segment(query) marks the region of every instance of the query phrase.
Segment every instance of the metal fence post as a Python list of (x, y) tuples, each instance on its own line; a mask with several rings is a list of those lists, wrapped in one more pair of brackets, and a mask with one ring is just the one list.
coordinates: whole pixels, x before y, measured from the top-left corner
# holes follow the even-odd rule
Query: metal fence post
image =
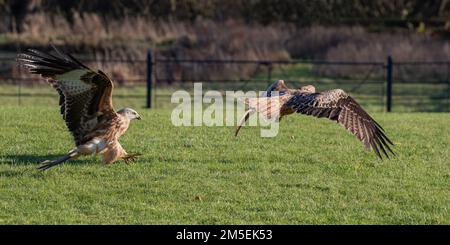
[(387, 58), (387, 65), (386, 67), (387, 71), (386, 78), (387, 84), (386, 91), (387, 101), (386, 107), (387, 105), (387, 112), (391, 112), (392, 106), (392, 77), (393, 63), (392, 58), (393, 57), (389, 56)]
[(21, 90), (22, 86), (22, 81), (20, 78), (18, 81), (18, 104), (20, 107), (22, 103), (21, 102), (21, 92), (22, 94)]
[(150, 109), (151, 107), (152, 82), (152, 64), (153, 66), (152, 59), (152, 55), (151, 50), (148, 50), (147, 55), (146, 61), (147, 63), (147, 72), (146, 85), (147, 89), (146, 100), (146, 108)]

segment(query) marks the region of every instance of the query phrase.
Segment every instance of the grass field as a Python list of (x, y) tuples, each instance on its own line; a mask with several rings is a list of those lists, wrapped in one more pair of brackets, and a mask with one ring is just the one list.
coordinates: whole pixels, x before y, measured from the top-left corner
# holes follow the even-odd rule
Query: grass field
[(373, 114), (396, 145), (397, 159), (379, 161), (374, 154), (363, 151), (362, 145), (338, 125), (327, 120), (296, 116), (287, 117), (281, 124), (279, 136), (272, 138), (260, 138), (258, 128), (245, 127), (238, 138), (233, 137), (233, 127), (172, 127), (169, 109), (147, 110), (137, 108), (144, 120), (134, 122), (120, 142), (130, 152), (139, 152), (145, 154), (136, 162), (128, 166), (120, 162), (111, 166), (103, 166), (96, 157), (84, 157), (43, 172), (37, 171), (38, 162), (60, 156), (72, 148), (73, 144), (56, 107), (52, 106), (27, 106), (3, 105), (0, 109), (0, 224), (300, 224), (450, 224), (450, 113), (377, 113)]

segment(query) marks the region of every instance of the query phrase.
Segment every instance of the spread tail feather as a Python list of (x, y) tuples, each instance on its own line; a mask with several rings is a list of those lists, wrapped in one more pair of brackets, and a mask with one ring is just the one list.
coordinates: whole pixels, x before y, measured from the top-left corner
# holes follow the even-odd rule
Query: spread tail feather
[(262, 115), (264, 119), (268, 120), (275, 119), (279, 119), (281, 106), (280, 100), (281, 96), (276, 96), (272, 97), (247, 98), (243, 102), (248, 105), (249, 109), (245, 113), (238, 123), (235, 133), (235, 136), (237, 136), (240, 130), (240, 129), (253, 113), (258, 112)]
[(280, 114), (281, 103), (280, 102), (280, 96), (277, 96), (273, 97), (269, 97), (251, 98), (247, 98), (244, 102), (250, 106), (248, 107), (256, 111), (262, 115), (264, 119), (268, 120), (278, 118)]

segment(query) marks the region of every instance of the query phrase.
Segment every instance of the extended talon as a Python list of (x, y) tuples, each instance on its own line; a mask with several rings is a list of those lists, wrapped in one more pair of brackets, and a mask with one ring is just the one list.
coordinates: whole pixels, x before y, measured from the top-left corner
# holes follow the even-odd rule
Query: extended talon
[(124, 158), (123, 156), (123, 160), (124, 160), (126, 164), (129, 164), (129, 162), (133, 162), (137, 160), (137, 157), (143, 155), (139, 153), (130, 153), (132, 154), (127, 154)]

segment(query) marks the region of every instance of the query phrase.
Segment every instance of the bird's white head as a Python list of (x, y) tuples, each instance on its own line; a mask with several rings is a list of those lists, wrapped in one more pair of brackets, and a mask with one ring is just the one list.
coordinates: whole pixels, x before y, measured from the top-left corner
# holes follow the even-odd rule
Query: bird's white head
[(134, 109), (128, 108), (123, 108), (116, 112), (119, 114), (129, 119), (129, 120), (133, 120), (135, 119), (140, 120), (141, 118), (141, 117)]

